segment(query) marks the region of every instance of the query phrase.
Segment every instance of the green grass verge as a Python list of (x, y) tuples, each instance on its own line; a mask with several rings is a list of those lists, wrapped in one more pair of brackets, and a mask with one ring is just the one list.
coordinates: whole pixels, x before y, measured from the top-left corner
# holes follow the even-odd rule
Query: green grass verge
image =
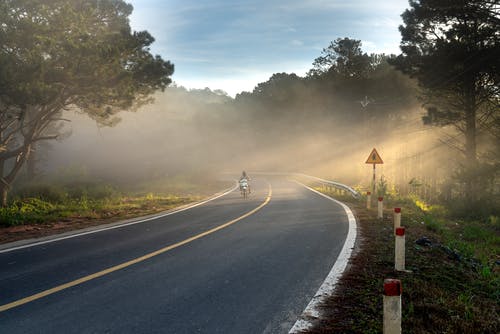
[(191, 181), (174, 179), (169, 181), (161, 180), (126, 187), (120, 187), (109, 184), (86, 182), (58, 183), (51, 184), (47, 183), (33, 184), (22, 187), (16, 192), (8, 206), (0, 209), (0, 226), (5, 227), (32, 224), (41, 224), (62, 221), (89, 219), (111, 219), (126, 218), (158, 212), (199, 200), (230, 185), (218, 182), (210, 182), (198, 183)]
[(196, 196), (155, 195), (151, 196), (126, 196), (109, 199), (94, 199), (84, 196), (78, 199), (73, 199), (65, 201), (61, 203), (52, 203), (36, 198), (27, 198), (15, 201), (9, 206), (5, 208), (0, 208), (0, 221), (2, 226), (13, 226), (26, 224), (47, 223), (73, 218), (90, 219), (98, 219), (126, 217), (156, 212), (165, 210), (201, 199), (201, 196)]
[[(384, 278), (400, 278), (403, 285), (403, 316), (402, 327), (404, 333), (500, 333), (500, 269), (499, 265), (500, 229), (498, 217), (492, 217), (483, 221), (474, 220), (470, 221), (451, 219), (445, 207), (428, 205), (415, 198), (390, 198), (384, 201), (387, 208), (402, 207), (402, 225), (406, 227), (406, 268), (412, 272), (398, 272), (394, 271), (394, 245), (392, 209), (386, 209), (383, 221), (376, 218), (376, 209), (366, 210), (366, 197), (356, 201), (349, 196), (341, 195), (323, 188), (317, 189), (345, 202), (353, 208), (359, 220), (359, 247), (338, 286), (335, 294), (324, 305), (325, 318), (310, 333), (382, 333), (382, 287)], [(432, 241), (431, 245), (418, 245), (415, 241), (425, 236)]]

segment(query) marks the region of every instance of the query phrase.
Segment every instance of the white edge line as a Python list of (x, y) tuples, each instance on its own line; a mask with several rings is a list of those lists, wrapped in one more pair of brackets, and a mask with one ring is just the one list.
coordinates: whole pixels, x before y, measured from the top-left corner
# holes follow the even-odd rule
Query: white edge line
[(332, 295), (339, 280), (345, 269), (352, 254), (356, 239), (357, 233), (357, 226), (355, 217), (351, 210), (348, 206), (341, 202), (311, 188), (299, 182), (295, 181), (309, 190), (322, 196), (338, 204), (343, 208), (347, 215), (349, 223), (348, 233), (342, 249), (338, 256), (336, 261), (328, 275), (297, 321), (289, 332), (289, 334), (295, 334), (310, 329), (313, 325), (312, 320), (319, 318), (320, 314), (319, 306), (326, 300), (326, 298)]
[(195, 203), (191, 205), (177, 209), (173, 209), (166, 212), (155, 215), (151, 217), (146, 218), (137, 220), (127, 223), (118, 224), (110, 227), (99, 228), (95, 230), (79, 233), (73, 234), (66, 236), (43, 241), (36, 242), (14, 247), (0, 250), (0, 254), (41, 245), (59, 241), (82, 236), (101, 232), (109, 230), (121, 228), (133, 225), (142, 223), (174, 214), (188, 210), (193, 208), (207, 203), (224, 196), (232, 192), (237, 189), (238, 185), (236, 184), (234, 187), (229, 189), (222, 193), (209, 198), (200, 202)]

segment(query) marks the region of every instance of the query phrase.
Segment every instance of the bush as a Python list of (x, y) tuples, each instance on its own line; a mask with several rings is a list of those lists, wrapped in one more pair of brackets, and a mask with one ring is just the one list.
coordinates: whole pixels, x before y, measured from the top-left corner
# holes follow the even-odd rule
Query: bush
[(479, 201), (470, 202), (465, 199), (457, 199), (446, 204), (449, 209), (451, 217), (457, 218), (461, 218), (469, 220), (485, 220), (492, 216), (498, 216), (500, 213), (499, 209), (500, 205), (498, 199), (494, 197), (490, 197)]
[(380, 179), (377, 184), (377, 189), (376, 189), (378, 197), (386, 197), (388, 186), (388, 185), (387, 181), (383, 175), (380, 178)]
[(70, 198), (74, 199), (78, 199), (85, 198), (98, 200), (109, 199), (116, 197), (120, 194), (115, 188), (110, 185), (106, 184), (92, 183), (82, 182), (80, 183), (76, 183), (68, 184), (67, 187), (68, 193)]
[(25, 223), (43, 221), (46, 216), (56, 210), (55, 209), (54, 205), (37, 198), (28, 198), (26, 199), (14, 201), (10, 206), (4, 208), (0, 208), (0, 221), (1, 225), (8, 226), (21, 225)]
[(62, 187), (48, 184), (36, 184), (32, 185), (27, 185), (21, 188), (13, 194), (15, 197), (24, 198), (37, 198), (47, 202), (60, 203), (64, 202), (67, 198), (67, 194)]
[(119, 195), (118, 191), (110, 185), (104, 184), (96, 184), (89, 186), (87, 189), (88, 193), (88, 197), (98, 200), (115, 198)]

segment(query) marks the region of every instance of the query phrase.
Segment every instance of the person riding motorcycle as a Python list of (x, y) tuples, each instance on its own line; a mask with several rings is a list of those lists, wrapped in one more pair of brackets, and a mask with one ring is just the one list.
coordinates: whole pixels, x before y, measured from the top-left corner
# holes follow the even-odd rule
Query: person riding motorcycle
[(240, 191), (244, 190), (243, 189), (243, 187), (245, 184), (248, 190), (248, 194), (249, 193), (251, 192), (250, 188), (250, 184), (249, 183), (250, 179), (246, 173), (247, 172), (243, 171), (241, 176), (239, 180)]

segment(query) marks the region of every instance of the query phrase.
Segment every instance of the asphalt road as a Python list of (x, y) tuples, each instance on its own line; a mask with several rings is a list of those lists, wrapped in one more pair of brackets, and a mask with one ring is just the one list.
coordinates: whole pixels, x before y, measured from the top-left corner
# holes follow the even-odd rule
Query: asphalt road
[[(348, 229), (346, 213), (339, 205), (312, 192), (298, 184), (284, 179), (270, 178), (256, 178), (252, 183), (252, 193), (246, 201), (235, 191), (208, 203), (185, 211), (139, 224), (12, 251), (0, 254), (0, 308), (9, 308), (0, 312), (0, 333), (270, 333), (287, 333), (330, 271), (343, 245)], [(59, 286), (61, 290), (45, 296), (30, 297)], [(102, 271), (135, 259), (122, 268), (115, 268), (108, 273)], [(239, 220), (235, 220), (259, 207), (260, 209)], [(229, 222), (228, 226), (214, 231), (210, 230)], [(23, 304), (13, 307), (14, 303), (25, 298)], [(165, 251), (159, 254), (150, 254), (160, 249)], [(175, 248), (164, 250), (168, 245), (176, 245)], [(75, 281), (86, 277), (82, 283)], [(195, 235), (197, 239), (186, 241)]]

